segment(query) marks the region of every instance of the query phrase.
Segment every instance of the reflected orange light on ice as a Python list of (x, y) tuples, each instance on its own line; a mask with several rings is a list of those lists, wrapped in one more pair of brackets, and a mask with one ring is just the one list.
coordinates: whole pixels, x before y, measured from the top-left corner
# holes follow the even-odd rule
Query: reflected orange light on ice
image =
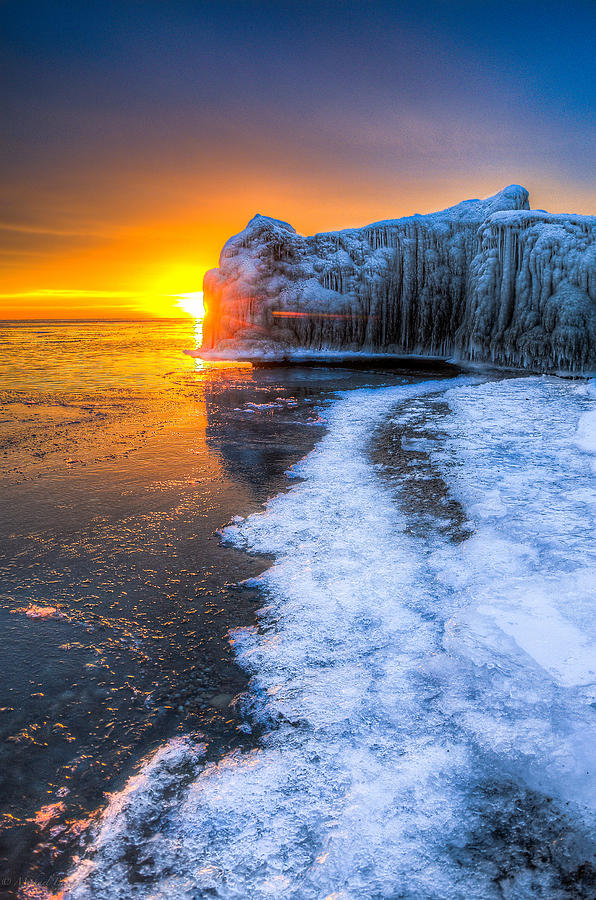
[(44, 806), (35, 813), (34, 820), (38, 827), (43, 828), (46, 826), (60, 814), (64, 811), (65, 805), (62, 801), (54, 803), (51, 803)]
[(330, 313), (313, 310), (314, 311), (272, 311), (272, 316), (280, 318), (314, 318), (347, 319), (356, 319), (360, 318), (375, 319), (377, 316), (368, 316), (350, 313), (346, 314), (336, 313)]

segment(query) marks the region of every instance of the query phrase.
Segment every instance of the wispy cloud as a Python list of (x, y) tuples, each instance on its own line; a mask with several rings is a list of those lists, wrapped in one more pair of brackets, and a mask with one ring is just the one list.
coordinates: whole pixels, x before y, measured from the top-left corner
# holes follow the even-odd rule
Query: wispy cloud
[(0, 231), (4, 231), (17, 233), (47, 235), (69, 237), (104, 237), (106, 235), (92, 229), (82, 228), (59, 228), (41, 225), (31, 225), (4, 221), (0, 221)]
[(133, 299), (143, 297), (144, 293), (136, 292), (101, 290), (69, 289), (54, 289), (48, 288), (12, 293), (0, 293), (0, 299), (39, 298), (55, 297), (62, 298), (87, 298), (108, 299), (112, 298), (123, 299)]

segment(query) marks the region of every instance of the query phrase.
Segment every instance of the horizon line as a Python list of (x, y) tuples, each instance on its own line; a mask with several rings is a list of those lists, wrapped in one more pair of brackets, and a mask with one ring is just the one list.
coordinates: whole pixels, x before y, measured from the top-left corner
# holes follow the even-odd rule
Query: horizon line
[(188, 315), (166, 317), (158, 316), (118, 317), (119, 318), (99, 317), (59, 318), (40, 317), (36, 318), (0, 318), (0, 324), (15, 323), (21, 324), (42, 322), (49, 323), (73, 323), (96, 322), (175, 322), (191, 320), (195, 322), (197, 317), (187, 314)]

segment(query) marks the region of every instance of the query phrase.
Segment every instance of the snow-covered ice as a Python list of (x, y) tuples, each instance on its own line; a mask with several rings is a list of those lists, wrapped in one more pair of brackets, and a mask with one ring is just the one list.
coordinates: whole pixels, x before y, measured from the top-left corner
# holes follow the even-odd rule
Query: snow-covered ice
[(241, 233), (229, 239), (222, 250), (219, 267), (207, 273), (204, 282), (205, 308), (203, 355), (227, 358), (300, 358), (300, 353), (358, 352), (408, 354), (484, 362), (539, 371), (596, 372), (596, 217), (552, 214), (529, 209), (528, 192), (520, 185), (511, 185), (491, 198), (466, 201), (441, 212), (374, 223), (360, 228), (303, 237), (285, 222), (260, 215), (255, 216)]
[[(587, 435), (596, 400), (585, 384), (537, 377), (491, 381), (462, 377), (342, 393), (328, 412), (328, 432), (296, 470), (302, 479), (269, 502), (264, 512), (230, 525), (225, 536), (235, 545), (273, 556), (276, 563), (260, 578), (264, 599), (259, 628), (237, 631), (232, 635), (239, 659), (253, 677), (246, 717), (260, 719), (266, 731), (255, 751), (231, 753), (217, 764), (201, 764), (199, 748), (179, 740), (158, 752), (127, 791), (112, 800), (84, 860), (69, 877), (65, 897), (288, 898), (473, 900), (590, 897), (595, 889), (594, 846), (589, 837), (596, 813), (593, 773), (596, 761), (594, 573), (595, 447)], [(371, 435), (388, 420), (409, 425), (403, 452), (423, 457), (444, 480), (452, 502), (461, 506), (471, 535), (459, 542), (437, 527), (413, 534), (403, 479), (389, 484), (369, 454)], [(432, 435), (433, 410), (439, 402), (448, 406)]]

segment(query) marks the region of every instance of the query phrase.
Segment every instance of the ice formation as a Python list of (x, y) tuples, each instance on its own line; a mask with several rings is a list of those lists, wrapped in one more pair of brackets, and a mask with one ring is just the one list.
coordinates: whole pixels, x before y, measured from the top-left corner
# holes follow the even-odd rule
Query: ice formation
[(205, 317), (203, 353), (215, 356), (282, 357), (306, 351), (361, 351), (459, 358), (542, 371), (585, 372), (596, 370), (596, 217), (551, 214), (529, 209), (527, 190), (513, 184), (487, 200), (469, 200), (441, 212), (379, 222), (364, 227), (303, 237), (287, 223), (260, 215), (255, 216), (241, 233), (229, 239), (221, 252), (219, 268), (207, 272), (204, 283)]
[[(265, 511), (231, 525), (226, 534), (234, 544), (273, 556), (276, 562), (261, 578), (266, 601), (259, 628), (233, 634), (240, 662), (251, 672), (253, 713), (267, 721), (266, 734), (252, 752), (228, 754), (220, 763), (204, 765), (190, 742), (173, 741), (109, 804), (86, 858), (67, 881), (64, 898), (189, 898), (335, 900), (510, 900), (591, 898), (596, 887), (590, 827), (594, 826), (596, 746), (593, 595), (596, 498), (593, 481), (595, 400), (584, 384), (537, 377), (488, 382), (465, 377), (344, 393), (329, 412), (329, 432), (297, 469), (302, 480), (269, 502)], [(469, 537), (455, 541), (434, 521), (418, 536), (411, 531), (412, 506), (404, 495), (409, 482), (424, 481), (429, 464), (442, 474), (467, 517)], [(391, 415), (395, 425), (410, 424), (404, 448), (416, 464), (396, 482), (398, 503), (366, 449), (372, 432)], [(440, 405), (448, 409), (435, 430)]]

